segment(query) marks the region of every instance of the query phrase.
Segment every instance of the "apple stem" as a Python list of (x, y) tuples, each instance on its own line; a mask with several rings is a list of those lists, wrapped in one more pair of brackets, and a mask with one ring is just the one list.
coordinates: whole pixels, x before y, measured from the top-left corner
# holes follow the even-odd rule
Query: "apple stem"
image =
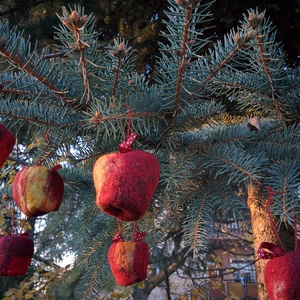
[(55, 166), (50, 170), (57, 171), (63, 167), (59, 164)]
[(117, 219), (118, 226), (118, 230), (121, 235), (122, 235), (122, 230), (121, 223), (119, 219)]
[(118, 145), (119, 151), (120, 153), (124, 153), (129, 152), (132, 150), (132, 145), (134, 141), (137, 136), (137, 134), (136, 133), (132, 133), (127, 140), (126, 140), (120, 144)]
[(273, 197), (274, 193), (272, 187), (270, 186), (268, 186), (269, 195), (269, 199), (268, 199), (266, 208), (267, 210), (268, 215), (272, 228), (277, 238), (277, 239), (281, 246), (284, 251), (286, 252), (286, 249), (283, 244), (276, 226), (273, 219), (271, 215), (270, 208), (271, 202), (273, 201)]

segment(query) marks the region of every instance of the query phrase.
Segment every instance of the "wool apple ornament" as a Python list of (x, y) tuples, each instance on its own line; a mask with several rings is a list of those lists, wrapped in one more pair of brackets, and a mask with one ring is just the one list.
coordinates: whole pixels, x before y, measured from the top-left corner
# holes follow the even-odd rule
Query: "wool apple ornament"
[(266, 265), (264, 272), (264, 276), (266, 287), (270, 300), (300, 300), (300, 250), (297, 250), (297, 234), (296, 223), (295, 226), (295, 248), (293, 252), (286, 252), (283, 245), (278, 233), (278, 231), (270, 215), (270, 202), (272, 201), (273, 191), (269, 186), (269, 199), (267, 208), (273, 229), (275, 232), (282, 248), (274, 244), (266, 242), (263, 242), (258, 250), (258, 255), (260, 259), (270, 259)]
[(59, 208), (62, 202), (64, 191), (64, 181), (57, 171), (62, 167), (58, 165), (49, 170), (46, 166), (34, 165), (35, 166), (26, 167), (20, 170), (15, 177), (13, 184), (13, 198), (22, 212), (28, 217), (34, 217), (43, 215), (51, 211), (57, 211)]
[[(259, 249), (259, 257), (265, 259), (271, 259), (266, 265), (264, 273), (265, 282), (267, 290), (270, 300), (292, 300), (290, 299), (300, 300), (300, 250), (291, 252), (286, 252), (284, 251), (276, 245), (271, 243), (263, 242)], [(268, 252), (263, 249), (269, 250)]]
[(10, 234), (5, 236), (0, 234), (0, 276), (20, 276), (26, 274), (30, 265), (34, 250), (34, 245), (33, 240), (29, 237), (27, 233), (23, 233), (17, 236), (15, 236)]
[(15, 138), (11, 131), (10, 131), (2, 124), (0, 124), (0, 167), (3, 165), (8, 158), (10, 153), (11, 153), (15, 143)]
[(142, 233), (136, 232), (136, 238), (132, 241), (125, 242), (121, 234), (117, 232), (113, 240), (113, 243), (110, 247), (108, 253), (108, 259), (110, 267), (115, 279), (117, 284), (121, 286), (128, 286), (138, 282), (140, 282), (147, 278), (147, 269), (150, 257), (149, 249), (147, 243), (143, 242), (142, 240), (146, 233)]
[(101, 156), (96, 162), (93, 169), (93, 178), (96, 191), (96, 204), (102, 211), (123, 221), (136, 221), (143, 217), (146, 211), (158, 184), (160, 173), (159, 163), (156, 157), (151, 153), (141, 150), (132, 150), (132, 144), (137, 135), (133, 133), (129, 135), (128, 139), (119, 145), (119, 152)]

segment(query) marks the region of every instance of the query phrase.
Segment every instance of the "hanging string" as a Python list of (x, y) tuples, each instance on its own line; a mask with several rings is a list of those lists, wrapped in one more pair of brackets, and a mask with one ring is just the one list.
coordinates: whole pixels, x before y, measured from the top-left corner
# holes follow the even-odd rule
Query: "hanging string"
[(132, 114), (131, 113), (131, 109), (129, 105), (127, 104), (123, 104), (123, 106), (127, 108), (127, 134), (124, 129), (125, 136), (125, 140), (127, 140), (129, 137), (131, 133), (131, 118)]
[(121, 223), (119, 219), (117, 219), (118, 229), (119, 232), (122, 236), (122, 230)]
[(124, 239), (122, 233), (122, 229), (121, 224), (119, 219), (117, 219), (118, 229), (118, 231), (116, 231), (115, 235), (112, 240), (113, 243), (120, 242), (124, 242)]
[(132, 145), (137, 135), (136, 133), (131, 133), (131, 118), (132, 114), (131, 113), (131, 109), (127, 104), (123, 104), (123, 106), (127, 108), (127, 133), (125, 129), (124, 128), (124, 133), (125, 137), (124, 141), (120, 144), (118, 145), (119, 151), (119, 152), (124, 153), (128, 152), (132, 150)]
[(12, 226), (11, 230), (11, 234), (13, 237), (14, 233), (14, 216), (15, 210), (14, 212), (14, 207), (11, 208), (12, 213), (11, 226)]

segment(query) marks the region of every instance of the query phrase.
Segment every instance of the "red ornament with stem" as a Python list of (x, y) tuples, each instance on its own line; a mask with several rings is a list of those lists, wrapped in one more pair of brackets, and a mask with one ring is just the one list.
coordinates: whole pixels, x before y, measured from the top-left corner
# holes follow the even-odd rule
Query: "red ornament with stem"
[(151, 153), (141, 150), (132, 150), (132, 145), (138, 134), (130, 132), (130, 118), (131, 116), (129, 106), (128, 109), (128, 123), (127, 134), (124, 142), (119, 145), (119, 152), (101, 156), (96, 162), (93, 169), (93, 176), (96, 193), (96, 204), (102, 211), (123, 221), (136, 221), (143, 217), (147, 209), (158, 184), (160, 173), (159, 163), (156, 157)]
[[(265, 242), (262, 243), (258, 251), (258, 256), (262, 259), (270, 259), (265, 268), (264, 275), (266, 287), (270, 300), (300, 300), (300, 250), (297, 250), (298, 243), (297, 234), (297, 225), (295, 220), (294, 223), (294, 234), (295, 244), (293, 252), (287, 252), (283, 244), (273, 220), (270, 211), (270, 207), (274, 193), (271, 187), (269, 187), (269, 199), (267, 205), (267, 209), (271, 224), (274, 231), (281, 246), (281, 248), (271, 243)], [(269, 251), (265, 251), (266, 248)]]
[(143, 239), (147, 233), (143, 232), (137, 232), (135, 228), (133, 232), (132, 241), (125, 241), (122, 235), (120, 227), (120, 223), (118, 222), (119, 226), (119, 230), (113, 239), (113, 243), (110, 247), (108, 253), (108, 259), (110, 267), (115, 279), (117, 284), (123, 286), (128, 286), (138, 282), (140, 282), (147, 278), (147, 269), (150, 257), (149, 249), (147, 243), (143, 242)]

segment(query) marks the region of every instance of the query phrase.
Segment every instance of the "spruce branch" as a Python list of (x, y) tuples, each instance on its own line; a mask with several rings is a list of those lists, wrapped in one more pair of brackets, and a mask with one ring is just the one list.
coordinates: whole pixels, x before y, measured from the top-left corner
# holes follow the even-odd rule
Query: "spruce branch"
[(177, 74), (173, 107), (172, 112), (169, 119), (168, 124), (164, 131), (164, 135), (171, 128), (174, 121), (179, 112), (179, 105), (181, 97), (183, 86), (183, 80), (185, 72), (186, 67), (188, 63), (187, 58), (187, 52), (188, 48), (192, 14), (194, 10), (195, 6), (199, 1), (195, 0), (196, 1), (192, 0), (187, 3), (179, 1), (175, 2), (179, 5), (183, 5), (185, 9), (184, 25), (181, 40), (181, 47), (179, 51), (176, 52), (180, 55), (179, 56)]
[(199, 232), (203, 231), (202, 230), (203, 220), (203, 212), (205, 203), (207, 196), (206, 194), (205, 194), (202, 200), (198, 211), (197, 216), (195, 220), (194, 231), (193, 237), (192, 248), (194, 251), (194, 257), (196, 254), (196, 249), (198, 248), (197, 246), (199, 242)]
[(9, 51), (5, 46), (5, 41), (3, 37), (0, 42), (1, 46), (0, 47), (0, 55), (1, 55), (9, 61), (20, 69), (27, 73), (29, 75), (33, 77), (46, 87), (65, 103), (73, 108), (74, 106), (70, 100), (66, 96), (67, 92), (66, 91), (62, 91), (59, 89), (57, 87), (47, 80), (47, 77), (45, 77), (36, 71), (34, 67), (30, 64), (30, 60), (26, 61), (19, 56), (18, 54), (14, 54), (13, 51)]
[(99, 266), (96, 268), (91, 277), (90, 282), (86, 291), (84, 298), (86, 300), (88, 300), (93, 291), (93, 287), (95, 280), (95, 279), (97, 276), (99, 272), (99, 271), (102, 267), (102, 266), (100, 263)]
[[(244, 32), (236, 32), (235, 36), (233, 38), (234, 43), (235, 41), (235, 45), (234, 47), (224, 58), (224, 59), (219, 62), (218, 63), (215, 68), (210, 68), (210, 74), (204, 78), (203, 79), (198, 87), (195, 91), (196, 92), (206, 87), (207, 84), (219, 74), (221, 70), (227, 67), (230, 61), (234, 59), (234, 58), (241, 50), (246, 48), (249, 47), (249, 42), (256, 36), (257, 30), (250, 26), (246, 23), (242, 24), (242, 28)], [(222, 83), (228, 85), (227, 81)]]
[(86, 24), (88, 19), (87, 15), (80, 15), (76, 10), (72, 10), (71, 14), (69, 16), (66, 8), (63, 8), (63, 16), (59, 18), (63, 24), (73, 32), (75, 40), (76, 46), (76, 51), (80, 53), (79, 65), (80, 65), (82, 75), (84, 90), (82, 97), (84, 100), (84, 106), (86, 106), (89, 101), (90, 89), (89, 85), (87, 67), (85, 53), (85, 49), (90, 46), (88, 43), (84, 42), (81, 36), (81, 32), (84, 28)]
[(197, 1), (190, 1), (189, 5), (186, 6), (185, 19), (182, 37), (182, 40), (180, 52), (178, 66), (178, 70), (176, 86), (176, 90), (174, 100), (174, 105), (172, 119), (170, 120), (174, 120), (174, 117), (178, 115), (179, 109), (179, 105), (182, 88), (183, 77), (187, 63), (187, 59), (186, 58), (189, 39), (189, 34), (191, 23), (191, 16)]
[[(114, 121), (120, 119), (127, 119), (128, 117), (127, 115), (123, 113), (115, 115), (107, 116), (102, 116), (98, 113), (96, 113), (90, 120), (91, 123), (95, 125), (93, 126), (96, 127), (102, 123), (104, 123)], [(153, 111), (145, 112), (137, 112), (131, 111), (131, 118), (143, 118), (150, 117), (165, 118), (165, 115), (158, 112), (151, 112)]]
[(83, 125), (85, 123), (82, 121), (80, 121), (68, 124), (62, 124), (51, 122), (49, 122), (39, 118), (36, 114), (32, 117), (27, 116), (23, 115), (18, 115), (11, 112), (1, 111), (0, 109), (0, 115), (1, 115), (14, 118), (15, 119), (21, 120), (32, 123), (38, 125), (43, 125), (49, 127), (54, 127), (62, 129), (64, 129), (76, 127), (79, 125)]
[(275, 88), (274, 87), (273, 82), (270, 71), (267, 61), (266, 54), (262, 41), (263, 41), (264, 37), (260, 32), (257, 32), (255, 35), (256, 40), (258, 47), (259, 52), (261, 57), (261, 61), (263, 65), (264, 70), (269, 82), (270, 88), (272, 92), (272, 95), (274, 95)]
[[(88, 76), (86, 61), (85, 54), (85, 49), (88, 45), (82, 41), (80, 34), (80, 30), (76, 27), (73, 27), (73, 29), (76, 41), (78, 51), (80, 52), (80, 62), (79, 62), (81, 69), (83, 81), (84, 88), (84, 92), (82, 96), (85, 100), (85, 103), (86, 105), (89, 100), (89, 96), (90, 92), (89, 83), (87, 76)], [(79, 17), (77, 12), (73, 11), (71, 16), (74, 15)]]
[[(126, 71), (126, 69), (123, 69), (123, 65), (126, 64), (126, 60), (131, 58), (130, 57), (129, 55), (131, 51), (132, 53), (132, 47), (128, 47), (124, 40), (119, 39), (115, 39), (114, 44), (116, 44), (112, 47), (106, 47), (107, 50), (109, 55), (113, 58), (113, 61), (114, 67), (111, 68), (111, 70), (114, 74), (114, 76), (111, 94), (112, 97), (115, 97), (117, 93), (122, 71)], [(131, 83), (131, 81), (128, 82)]]
[(117, 59), (117, 64), (115, 69), (113, 70), (115, 74), (114, 77), (114, 81), (112, 90), (112, 94), (110, 95), (115, 96), (117, 91), (118, 81), (120, 73), (121, 63), (121, 59), (119, 56)]
[(255, 38), (258, 46), (258, 50), (261, 58), (261, 60), (266, 77), (267, 77), (271, 92), (271, 96), (274, 101), (276, 109), (281, 120), (285, 123), (285, 119), (282, 112), (278, 98), (276, 95), (275, 87), (274, 86), (273, 81), (268, 63), (268, 59), (266, 56), (266, 54), (263, 43), (264, 35), (262, 35), (259, 31), (255, 34)]
[(7, 93), (5, 94), (18, 95), (32, 95), (36, 96), (38, 94), (30, 91), (23, 91), (18, 89), (8, 88), (3, 88), (1, 89), (0, 87), (0, 94), (3, 93), (3, 94)]

